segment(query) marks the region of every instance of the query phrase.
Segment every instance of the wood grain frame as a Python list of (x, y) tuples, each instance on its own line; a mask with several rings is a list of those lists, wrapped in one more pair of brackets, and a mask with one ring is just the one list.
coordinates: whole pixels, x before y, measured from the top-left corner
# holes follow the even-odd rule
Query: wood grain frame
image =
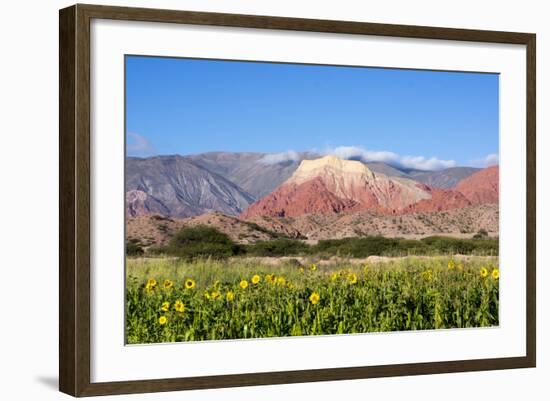
[[(535, 263), (536, 241), (536, 55), (536, 34), (353, 22), (182, 11), (88, 5), (78, 4), (61, 10), (59, 16), (59, 56), (60, 60), (59, 81), (60, 168), (59, 173), (59, 222), (60, 226), (59, 247), (59, 391), (75, 396), (86, 396), (214, 388), (398, 376), (532, 367), (536, 366), (536, 268)], [(257, 373), (131, 381), (91, 383), (90, 378), (90, 112), (90, 22), (92, 18), (285, 30), (450, 40), (518, 44), (526, 46), (527, 96), (527, 194), (526, 323), (526, 356), (520, 357), (451, 361), (374, 366)]]

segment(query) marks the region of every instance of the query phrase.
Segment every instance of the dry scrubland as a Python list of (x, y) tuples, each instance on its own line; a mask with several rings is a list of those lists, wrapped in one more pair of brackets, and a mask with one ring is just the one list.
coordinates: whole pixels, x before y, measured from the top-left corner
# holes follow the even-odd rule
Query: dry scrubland
[(372, 259), (333, 259), (320, 263), (313, 258), (285, 258), (276, 262), (254, 258), (234, 258), (223, 261), (205, 260), (186, 261), (178, 258), (128, 258), (126, 267), (127, 285), (126, 335), (129, 344), (144, 343), (272, 337), (472, 327), (498, 326), (499, 282), (498, 256), (473, 256), (463, 257), (435, 256)]

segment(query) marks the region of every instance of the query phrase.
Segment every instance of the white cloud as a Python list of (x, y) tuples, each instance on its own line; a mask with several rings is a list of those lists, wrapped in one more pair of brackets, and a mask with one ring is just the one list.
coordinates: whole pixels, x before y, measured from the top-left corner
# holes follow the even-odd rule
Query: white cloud
[(300, 156), (297, 151), (289, 150), (289, 151), (277, 153), (273, 153), (267, 154), (260, 159), (260, 162), (264, 164), (269, 164), (267, 165), (282, 163), (290, 161), (295, 162), (300, 160)]
[(127, 132), (127, 154), (135, 156), (147, 156), (158, 153), (155, 147), (148, 139), (141, 135), (133, 132)]
[(478, 167), (488, 167), (496, 165), (500, 164), (499, 163), (499, 156), (496, 154), (488, 154), (488, 155), (484, 157), (479, 159), (475, 159), (470, 162), (471, 165)]
[(456, 166), (455, 160), (443, 160), (435, 157), (427, 158), (423, 156), (402, 156), (393, 152), (385, 151), (371, 151), (358, 146), (340, 146), (338, 147), (326, 149), (323, 154), (330, 154), (345, 159), (350, 159), (359, 160), (365, 162), (381, 162), (402, 168), (424, 170), (439, 170)]

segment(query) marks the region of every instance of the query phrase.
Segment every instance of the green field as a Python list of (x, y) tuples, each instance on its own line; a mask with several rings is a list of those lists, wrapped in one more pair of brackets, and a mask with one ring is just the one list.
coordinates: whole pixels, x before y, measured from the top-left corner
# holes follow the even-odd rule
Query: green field
[(435, 256), (430, 258), (410, 257), (369, 264), (338, 260), (332, 264), (327, 262), (318, 263), (314, 258), (304, 261), (291, 260), (274, 266), (253, 258), (232, 258), (224, 261), (202, 260), (187, 261), (177, 258), (127, 258), (126, 270), (127, 284), (126, 334), (128, 344), (254, 338), (372, 332), (475, 327), (486, 327), (498, 325), (499, 295), (499, 281), (498, 258), (472, 256), (466, 260)]

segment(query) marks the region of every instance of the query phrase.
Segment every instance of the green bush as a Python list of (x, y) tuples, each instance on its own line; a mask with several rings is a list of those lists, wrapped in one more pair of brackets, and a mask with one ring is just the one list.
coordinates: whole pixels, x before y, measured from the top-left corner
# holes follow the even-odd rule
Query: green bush
[[(398, 238), (388, 238), (379, 236), (321, 240), (315, 245), (309, 245), (302, 241), (295, 239), (281, 238), (268, 241), (260, 241), (252, 244), (242, 245), (234, 243), (227, 235), (211, 227), (205, 226), (196, 227), (183, 229), (174, 236), (167, 246), (161, 247), (150, 247), (147, 252), (152, 255), (169, 255), (187, 259), (205, 258), (224, 259), (233, 256), (244, 255), (264, 257), (272, 257), (306, 255), (312, 255), (324, 257), (337, 256), (345, 257), (364, 258), (371, 256), (446, 255), (452, 254), (479, 255), (490, 255), (497, 256), (499, 252), (499, 243), (498, 238), (472, 239), (464, 239), (440, 236), (432, 236), (417, 240)], [(144, 253), (141, 244), (130, 242), (127, 246), (127, 255), (139, 255)]]
[(283, 256), (303, 254), (310, 252), (310, 247), (301, 241), (288, 239), (276, 239), (278, 240), (266, 241), (261, 241), (245, 246), (246, 253), (253, 256)]
[(201, 225), (196, 227), (186, 228), (181, 230), (172, 238), (168, 245), (162, 249), (166, 254), (188, 259), (204, 258), (223, 259), (229, 257), (238, 252), (238, 248), (227, 235), (211, 227)]
[(140, 242), (133, 240), (131, 240), (126, 243), (126, 254), (129, 256), (140, 256), (144, 254), (144, 250)]

